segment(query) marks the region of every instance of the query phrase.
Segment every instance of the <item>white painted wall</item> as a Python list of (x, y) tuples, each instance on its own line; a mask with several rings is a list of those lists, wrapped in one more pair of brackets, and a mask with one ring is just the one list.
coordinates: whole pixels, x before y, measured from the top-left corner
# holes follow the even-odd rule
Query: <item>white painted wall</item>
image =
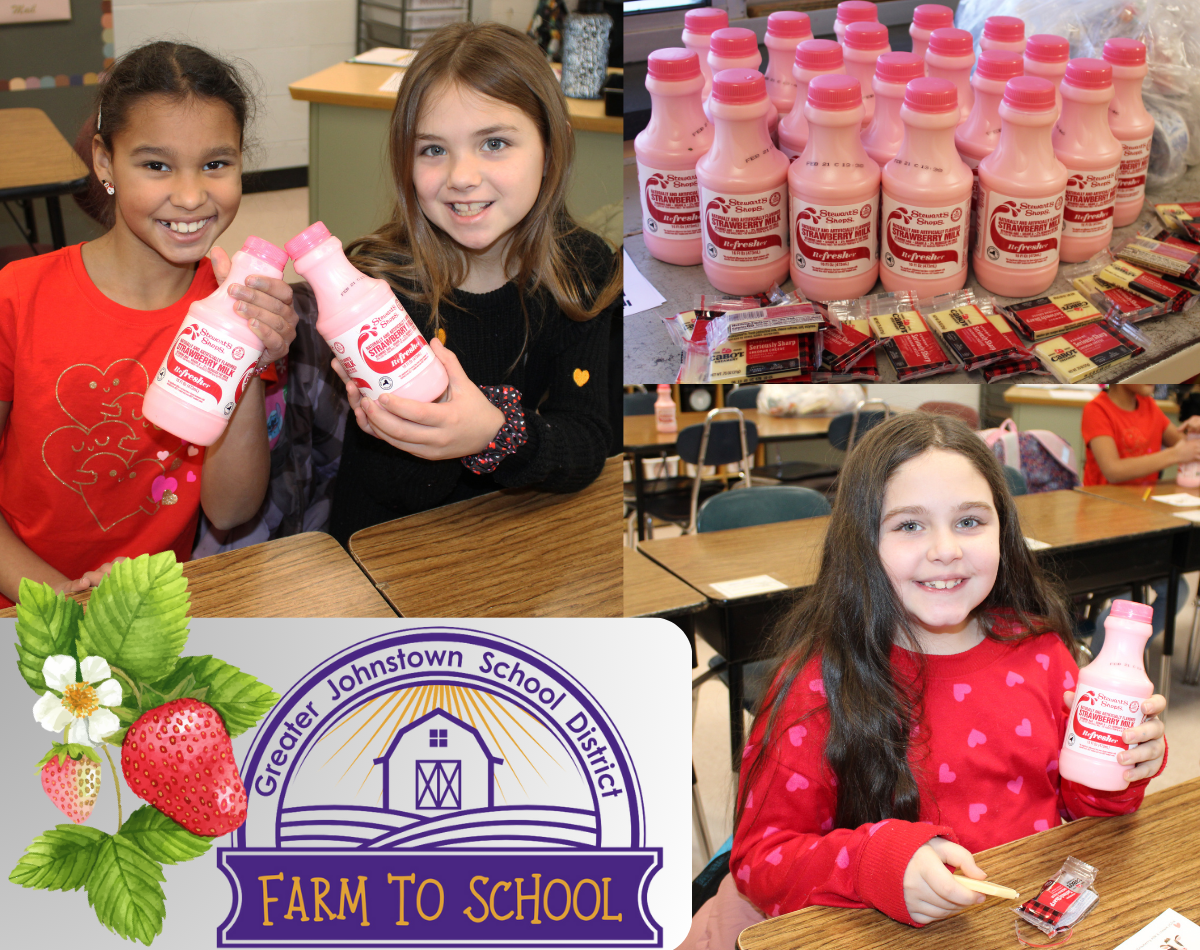
[[(867, 384), (865, 388), (869, 397), (880, 398), (892, 406), (901, 406), (915, 409), (924, 402), (935, 401), (959, 403), (980, 410), (980, 386), (976, 384)], [(880, 359), (884, 358), (880, 352)]]

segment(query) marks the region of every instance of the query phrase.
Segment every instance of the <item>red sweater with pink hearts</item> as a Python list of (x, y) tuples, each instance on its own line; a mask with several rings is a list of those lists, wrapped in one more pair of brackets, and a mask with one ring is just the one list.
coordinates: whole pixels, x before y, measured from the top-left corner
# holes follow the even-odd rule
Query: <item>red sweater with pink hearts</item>
[[(1079, 669), (1057, 637), (1049, 633), (1009, 644), (988, 638), (962, 655), (928, 656), (923, 718), (910, 746), (909, 761), (920, 790), (920, 822), (888, 819), (856, 828), (833, 828), (837, 788), (824, 757), (824, 735), (829, 726), (823, 698), (819, 658), (804, 668), (785, 701), (762, 768), (746, 795), (744, 812), (735, 834), (729, 865), (740, 892), (770, 917), (813, 904), (849, 907), (872, 906), (902, 922), (916, 925), (906, 910), (902, 876), (915, 851), (935, 835), (957, 842), (973, 853), (1059, 825), (1061, 819), (1129, 814), (1140, 806), (1149, 778), (1118, 792), (1097, 791), (1060, 778), (1056, 765), (1070, 710), (1064, 705), (1063, 692), (1074, 689)], [(761, 715), (751, 733), (745, 759), (759, 750), (767, 717)], [(893, 659), (899, 669), (912, 669), (912, 654), (894, 647)]]

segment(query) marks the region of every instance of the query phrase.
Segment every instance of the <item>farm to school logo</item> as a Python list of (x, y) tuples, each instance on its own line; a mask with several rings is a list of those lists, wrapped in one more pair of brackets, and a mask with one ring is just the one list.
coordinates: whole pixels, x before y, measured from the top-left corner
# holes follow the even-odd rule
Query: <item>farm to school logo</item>
[(472, 630), (432, 628), (387, 634), (353, 646), (317, 666), (287, 694), (260, 728), (242, 769), (250, 801), (247, 822), (235, 835), (235, 847), (219, 849), (218, 862), (233, 887), (232, 909), (218, 930), (218, 946), (374, 945), (395, 946), (662, 946), (662, 929), (648, 912), (647, 888), (662, 863), (662, 849), (646, 847), (643, 795), (624, 742), (606, 713), (574, 678), (555, 663), (514, 641)]

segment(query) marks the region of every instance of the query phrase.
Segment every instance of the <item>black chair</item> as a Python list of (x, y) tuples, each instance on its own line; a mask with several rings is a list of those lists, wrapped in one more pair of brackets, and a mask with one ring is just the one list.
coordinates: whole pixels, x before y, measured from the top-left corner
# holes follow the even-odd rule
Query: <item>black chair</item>
[[(831, 445), (837, 449), (849, 452), (859, 438), (891, 415), (891, 410), (882, 400), (873, 398), (860, 402), (853, 411), (839, 414), (831, 421), (828, 436)], [(882, 406), (882, 410), (863, 410), (871, 404)]]
[(1013, 496), (1028, 494), (1028, 489), (1026, 479), (1020, 471), (1010, 466), (1002, 465), (1003, 470), (1010, 492)]
[(727, 407), (746, 409), (757, 409), (757, 396), (761, 387), (757, 385), (738, 386), (726, 394), (725, 401)]
[(623, 394), (623, 416), (653, 415), (655, 411), (654, 406), (657, 397), (657, 393), (647, 392), (634, 392)]
[(722, 880), (729, 872), (730, 850), (723, 850), (709, 861), (709, 863), (693, 881), (692, 909), (694, 917), (706, 901), (715, 896)]
[(753, 486), (748, 489), (716, 495), (704, 502), (697, 515), (697, 533), (794, 520), (829, 514), (831, 510), (828, 500), (821, 493), (799, 486), (774, 485), (770, 486)]

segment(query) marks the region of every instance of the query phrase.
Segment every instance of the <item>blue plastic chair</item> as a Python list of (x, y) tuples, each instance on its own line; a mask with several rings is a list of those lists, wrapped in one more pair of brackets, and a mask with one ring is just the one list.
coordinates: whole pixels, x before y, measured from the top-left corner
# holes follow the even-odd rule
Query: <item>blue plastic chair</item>
[(705, 532), (794, 520), (829, 514), (832, 508), (826, 498), (819, 492), (799, 486), (774, 485), (745, 488), (716, 495), (704, 502), (697, 515), (697, 532)]
[(1003, 465), (1003, 470), (1010, 492), (1014, 496), (1028, 494), (1027, 483), (1023, 473), (1012, 467), (1007, 465)]
[(757, 396), (761, 387), (757, 385), (746, 385), (730, 391), (725, 396), (725, 406), (743, 409), (757, 409)]
[(657, 392), (635, 392), (623, 394), (623, 416), (653, 415), (655, 411), (654, 406), (657, 396)]

